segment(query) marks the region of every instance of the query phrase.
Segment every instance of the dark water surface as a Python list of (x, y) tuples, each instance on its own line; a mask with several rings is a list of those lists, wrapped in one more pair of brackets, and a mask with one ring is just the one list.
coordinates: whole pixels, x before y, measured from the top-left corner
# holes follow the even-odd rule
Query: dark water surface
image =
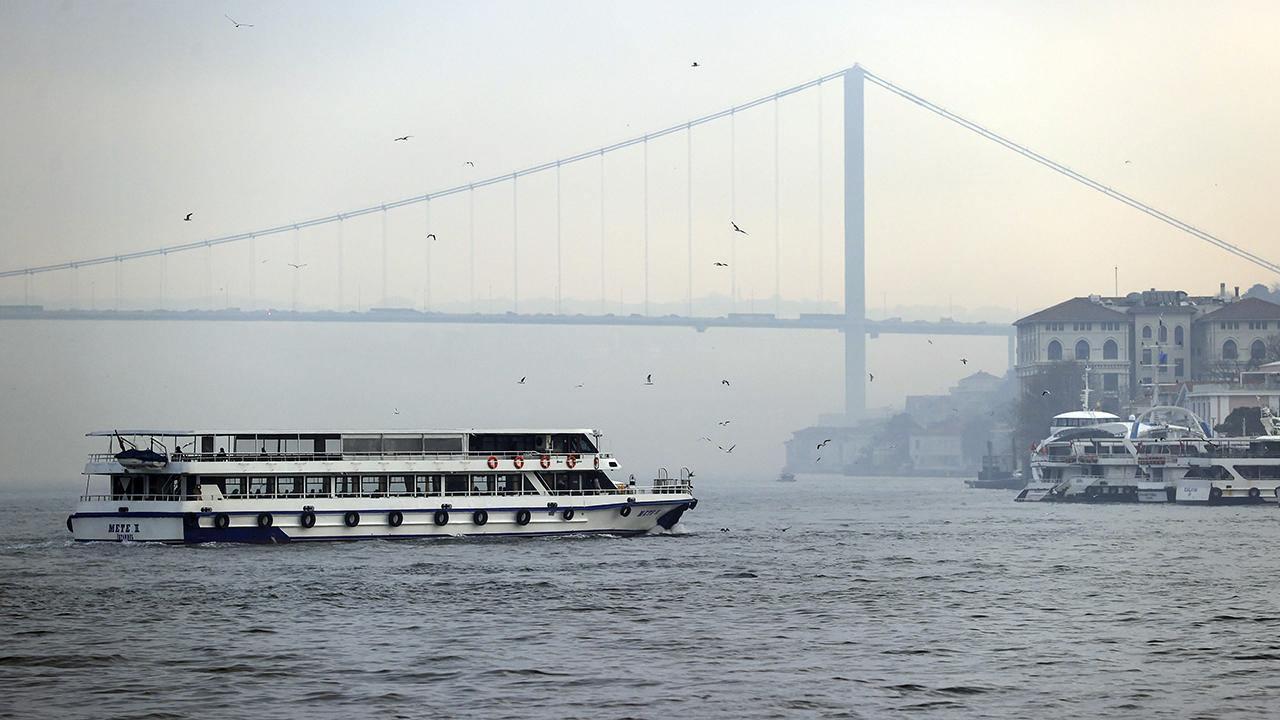
[(630, 538), (408, 541), (274, 546), (72, 545), (62, 524), (74, 497), (0, 496), (0, 717), (136, 717), (765, 718), (922, 716), (927, 717), (1265, 717), (1280, 696), (1280, 638), (1275, 579), (1280, 571), (1280, 514), (1269, 508), (1092, 507), (1015, 504), (1009, 492), (965, 490), (959, 480), (802, 479), (797, 484), (702, 483), (700, 504), (673, 534)]

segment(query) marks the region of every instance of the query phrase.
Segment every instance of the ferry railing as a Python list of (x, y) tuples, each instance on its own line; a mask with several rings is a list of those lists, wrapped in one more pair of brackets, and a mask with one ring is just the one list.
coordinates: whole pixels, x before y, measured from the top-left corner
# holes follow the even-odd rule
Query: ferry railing
[[(222, 493), (225, 500), (271, 500), (288, 499), (303, 500), (349, 498), (436, 498), (440, 499), (478, 497), (538, 496), (547, 497), (575, 497), (630, 496), (640, 494), (687, 494), (692, 492), (692, 483), (686, 478), (678, 479), (666, 478), (664, 482), (657, 481), (651, 487), (632, 484), (622, 487), (575, 490), (567, 489), (550, 489), (546, 495), (534, 489), (492, 490), (482, 490), (466, 492), (417, 491), (411, 492), (380, 491), (248, 492), (238, 492)], [(81, 502), (98, 501), (197, 501), (203, 499), (202, 494), (172, 494), (122, 493), (118, 494), (89, 494), (80, 496)]]
[[(454, 451), (436, 453), (418, 452), (383, 452), (304, 453), (174, 453), (169, 456), (169, 462), (268, 462), (379, 460), (429, 460), (434, 461), (477, 460), (485, 463), (491, 456), (500, 461), (513, 461), (517, 457), (521, 457), (526, 467), (532, 466), (536, 467), (543, 455), (547, 455), (553, 464), (559, 461), (563, 464), (570, 457), (574, 457), (578, 466), (584, 469), (593, 469), (583, 466), (583, 458), (599, 457), (602, 461), (615, 458), (611, 453), (599, 452), (561, 452), (544, 453), (533, 451), (492, 452), (486, 451), (458, 452)], [(95, 463), (112, 462), (115, 458), (115, 453), (90, 453), (89, 462)]]

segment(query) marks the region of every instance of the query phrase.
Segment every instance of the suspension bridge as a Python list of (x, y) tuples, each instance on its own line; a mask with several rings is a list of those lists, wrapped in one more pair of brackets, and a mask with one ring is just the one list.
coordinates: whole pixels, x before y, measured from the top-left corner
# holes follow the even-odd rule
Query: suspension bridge
[[(709, 328), (741, 328), (842, 331), (845, 339), (845, 414), (854, 418), (865, 408), (866, 338), (880, 334), (981, 335), (1006, 338), (1009, 363), (1013, 365), (1014, 339), (1012, 326), (985, 322), (873, 320), (866, 317), (865, 253), (866, 229), (864, 90), (871, 83), (984, 138), (1233, 255), (1280, 275), (1280, 266), (1078, 172), (929, 101), (858, 65), (735, 106), (602, 147), (513, 171), (394, 201), (223, 236), (50, 264), (0, 270), (0, 278), (23, 282), (23, 305), (0, 306), (0, 319), (206, 320), (598, 325)], [(772, 313), (744, 312), (738, 252), (739, 119), (772, 110), (772, 228), (752, 228), (752, 237), (772, 239)], [(667, 272), (684, 270), (683, 312), (654, 312), (659, 305), (672, 310), (672, 301), (652, 297), (654, 263), (650, 168), (650, 151), (662, 141), (666, 150), (684, 138), (684, 258), (671, 262), (669, 248), (660, 267)], [(590, 313), (566, 312), (562, 176), (570, 171), (590, 171), (590, 164), (598, 164), (598, 311)], [(621, 251), (611, 244), (606, 205), (606, 162), (616, 154), (638, 151), (642, 159), (642, 181), (635, 193), (643, 207), (638, 225), (642, 251), (635, 270), (640, 274), (639, 313), (606, 313), (610, 291), (619, 281), (620, 269), (607, 267), (606, 258)], [(817, 95), (816, 202), (804, 230), (782, 230), (779, 107), (782, 100), (807, 93)], [(259, 242), (293, 238), (293, 270), (301, 269), (302, 233), (326, 226), (336, 229), (337, 242), (322, 255), (309, 251), (306, 265), (330, 264), (338, 279), (325, 289), (337, 298), (300, 298), (310, 309), (299, 310), (301, 273), (292, 273), (290, 310), (278, 310), (258, 297)], [(478, 191), (509, 186), (511, 226), (506, 234), (511, 262), (509, 312), (479, 311), (476, 200)], [(813, 265), (818, 311), (828, 307), (824, 280), (828, 228), (843, 227), (843, 312), (802, 312), (786, 317), (782, 276), (783, 248)], [(694, 257), (704, 234), (694, 224), (725, 225), (726, 216), (734, 226), (725, 261), (715, 263), (728, 277), (729, 312), (698, 315)], [(695, 210), (695, 130), (712, 124), (729, 125), (728, 203)], [(379, 305), (365, 310), (362, 297), (357, 299), (358, 312), (349, 312), (348, 264), (370, 255), (371, 232), (347, 234), (360, 218), (381, 218)], [(837, 136), (844, 142), (837, 162), (843, 190), (840, 223), (831, 223), (824, 206), (828, 128), (824, 126), (822, 92), (832, 84), (841, 87), (842, 109)], [(532, 245), (520, 226), (521, 186), (537, 178), (554, 182), (554, 209), (535, 208), (554, 217), (554, 233), (543, 233)], [(433, 262), (436, 226), (432, 210), (450, 201), (465, 204), (466, 257)], [(176, 281), (168, 276), (170, 256), (204, 253), (204, 300), (187, 307), (170, 307), (167, 297)], [(416, 207), (424, 212), (414, 223), (425, 253), (420, 266), (408, 267), (389, 258), (389, 216)], [(54, 274), (70, 275), (72, 306), (54, 309), (32, 304), (32, 286), (38, 277)], [(247, 248), (232, 272), (249, 286), (237, 294), (241, 307), (232, 308), (228, 289), (215, 287), (214, 254), (232, 246)], [(110, 268), (115, 291), (108, 309), (97, 309), (96, 293), (87, 309), (80, 304), (80, 274)], [(159, 307), (124, 307), (121, 298), (140, 281), (122, 279), (125, 266), (145, 272), (147, 287), (159, 275)], [(422, 311), (394, 303), (389, 287), (403, 273), (421, 280)], [(545, 276), (555, 277), (549, 311), (529, 312), (529, 289)], [(532, 267), (522, 259), (555, 255), (551, 272)], [(586, 285), (579, 261), (568, 277), (579, 296)], [(188, 275), (175, 279), (179, 286), (190, 287), (199, 280)], [(661, 233), (668, 241), (673, 227), (668, 220)], [(442, 298), (439, 286), (452, 283), (452, 291)], [(323, 244), (308, 234), (307, 247)], [(346, 244), (358, 242), (359, 252), (351, 253)], [(808, 236), (816, 243), (795, 242)]]

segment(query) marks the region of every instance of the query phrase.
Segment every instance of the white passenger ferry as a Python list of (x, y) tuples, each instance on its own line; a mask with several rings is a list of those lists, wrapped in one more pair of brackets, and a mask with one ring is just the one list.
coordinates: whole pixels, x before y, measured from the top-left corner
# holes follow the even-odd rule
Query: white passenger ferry
[(89, 433), (107, 443), (106, 452), (91, 454), (85, 467), (86, 491), (66, 525), (77, 541), (150, 541), (170, 543), (241, 542), (257, 543), (476, 535), (641, 534), (659, 527), (670, 530), (697, 501), (692, 494), (692, 473), (683, 467), (675, 478), (662, 469), (647, 488), (609, 478), (621, 468), (616, 458), (599, 450), (600, 433), (589, 429), (552, 430), (474, 430), (411, 432), (289, 432), (105, 431)]

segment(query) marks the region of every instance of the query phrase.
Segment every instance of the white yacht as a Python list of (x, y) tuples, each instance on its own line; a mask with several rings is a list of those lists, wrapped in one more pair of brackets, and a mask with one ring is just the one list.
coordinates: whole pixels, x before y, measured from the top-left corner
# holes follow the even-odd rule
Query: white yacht
[(670, 530), (698, 502), (692, 493), (692, 473), (683, 467), (675, 478), (662, 469), (647, 488), (609, 478), (621, 468), (614, 456), (600, 451), (600, 433), (589, 429), (472, 430), (397, 432), (163, 431), (136, 430), (89, 432), (107, 443), (106, 452), (91, 454), (85, 467), (86, 490), (66, 524), (76, 541), (149, 541), (171, 543), (242, 542), (255, 543), (474, 535), (641, 534), (659, 527)]

